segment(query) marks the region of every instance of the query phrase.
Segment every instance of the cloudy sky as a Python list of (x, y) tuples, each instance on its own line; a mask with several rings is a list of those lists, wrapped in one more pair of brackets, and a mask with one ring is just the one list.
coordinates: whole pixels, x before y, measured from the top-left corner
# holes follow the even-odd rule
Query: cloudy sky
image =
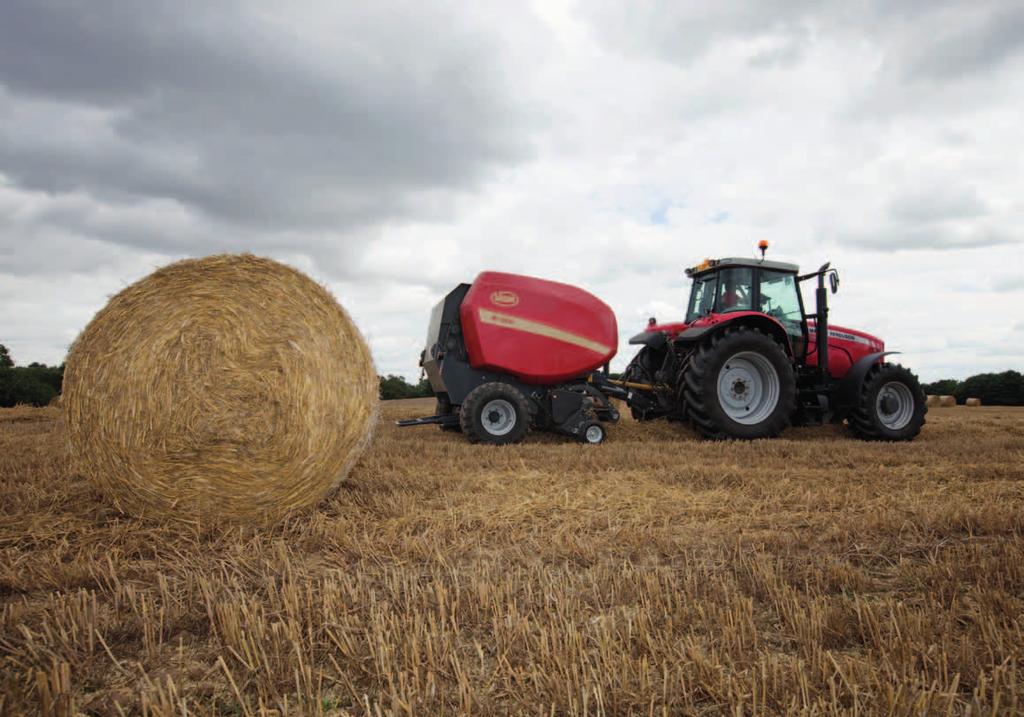
[(716, 2), (348, 3), (322, 2), (189, 4), (159, 0), (5, 0), (0, 16), (0, 338), (18, 362), (60, 363), (71, 341), (111, 294), (170, 260), (225, 251), (250, 251), (290, 262), (333, 289), (369, 339), (380, 371), (413, 377), (430, 307), (452, 286), (486, 268), (528, 273), (584, 286), (614, 306), (625, 338), (653, 315), (668, 321), (685, 312), (685, 267), (711, 255), (752, 255), (758, 239), (771, 241), (770, 257), (812, 267), (831, 259), (844, 281), (833, 303), (833, 321), (877, 333), (927, 380), (1024, 365), (1024, 3), (1007, 2), (745, 0)]

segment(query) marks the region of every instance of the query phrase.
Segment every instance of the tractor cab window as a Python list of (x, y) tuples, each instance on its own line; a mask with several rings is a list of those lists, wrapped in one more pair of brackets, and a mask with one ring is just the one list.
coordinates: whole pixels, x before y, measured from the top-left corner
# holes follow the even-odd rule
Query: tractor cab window
[(720, 271), (718, 291), (717, 312), (722, 313), (751, 310), (752, 300), (753, 270), (748, 267), (728, 268)]
[(710, 312), (714, 305), (716, 281), (718, 277), (713, 273), (695, 279), (692, 286), (690, 300), (685, 322), (691, 323)]
[(778, 320), (785, 328), (788, 333), (794, 336), (802, 336), (802, 314), (795, 274), (762, 269), (760, 273), (759, 311), (769, 315)]

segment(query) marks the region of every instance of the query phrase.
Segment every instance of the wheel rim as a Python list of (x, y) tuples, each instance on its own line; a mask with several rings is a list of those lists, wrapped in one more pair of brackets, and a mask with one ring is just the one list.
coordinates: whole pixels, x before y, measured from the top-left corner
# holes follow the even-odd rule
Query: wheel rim
[(509, 401), (502, 399), (493, 399), (484, 405), (481, 415), (481, 423), (487, 433), (494, 436), (503, 436), (512, 431), (516, 424), (517, 418), (515, 409)]
[(597, 425), (591, 425), (586, 429), (585, 438), (588, 443), (600, 443), (603, 437), (603, 429)]
[(774, 412), (780, 397), (780, 381), (777, 370), (765, 356), (754, 352), (740, 352), (727, 360), (720, 371), (717, 386), (718, 399), (723, 410), (730, 419), (742, 425), (755, 425), (765, 420)]
[(899, 430), (908, 425), (914, 415), (914, 402), (913, 395), (909, 387), (901, 382), (894, 381), (883, 384), (877, 395), (875, 405), (876, 413), (880, 422), (887, 428), (891, 430)]

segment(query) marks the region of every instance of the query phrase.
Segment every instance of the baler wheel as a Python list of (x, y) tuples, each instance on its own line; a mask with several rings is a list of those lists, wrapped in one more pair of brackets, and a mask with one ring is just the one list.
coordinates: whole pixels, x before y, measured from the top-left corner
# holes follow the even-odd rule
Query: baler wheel
[(580, 434), (580, 439), (583, 443), (591, 445), (597, 445), (602, 443), (605, 438), (605, 429), (599, 422), (593, 421), (584, 426)]
[(683, 375), (685, 383), (684, 392), (688, 415), (696, 429), (705, 437), (717, 439), (751, 439), (775, 437), (788, 426), (796, 401), (796, 385), (791, 360), (782, 347), (771, 337), (752, 327), (738, 326), (712, 336), (693, 352)]
[(918, 435), (924, 423), (927, 410), (926, 398), (917, 378), (912, 372), (898, 364), (881, 364), (872, 368), (864, 380), (857, 408), (848, 417), (847, 422), (852, 433), (860, 439), (879, 441), (910, 441)]
[(460, 424), (463, 432), (471, 443), (482, 443), (500, 445), (516, 443), (522, 440), (529, 428), (531, 417), (528, 400), (519, 390), (508, 384), (500, 382), (490, 382), (479, 386), (471, 391), (462, 403), (460, 411)]

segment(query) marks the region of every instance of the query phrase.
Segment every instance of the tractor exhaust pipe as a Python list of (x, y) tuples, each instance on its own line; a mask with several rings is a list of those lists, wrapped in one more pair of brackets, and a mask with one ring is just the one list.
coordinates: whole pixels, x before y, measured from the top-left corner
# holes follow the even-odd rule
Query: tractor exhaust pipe
[(815, 325), (817, 365), (821, 379), (824, 383), (830, 379), (828, 364), (829, 351), (828, 346), (828, 304), (827, 297), (828, 291), (825, 285), (826, 275), (829, 279), (829, 287), (834, 294), (839, 286), (838, 273), (835, 269), (830, 269), (830, 261), (818, 268), (818, 271), (797, 277), (798, 283), (817, 276)]
[(828, 310), (827, 291), (825, 285), (825, 277), (831, 264), (827, 261), (818, 271), (818, 285), (816, 291), (816, 341), (819, 370), (823, 379), (829, 379), (828, 356)]

